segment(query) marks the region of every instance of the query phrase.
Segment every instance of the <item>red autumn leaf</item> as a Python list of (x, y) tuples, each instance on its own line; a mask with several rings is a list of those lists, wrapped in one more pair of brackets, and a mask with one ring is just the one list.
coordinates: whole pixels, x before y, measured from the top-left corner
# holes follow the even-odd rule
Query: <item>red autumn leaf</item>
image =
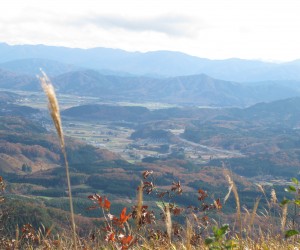
[(111, 205), (110, 201), (105, 197), (104, 204), (105, 205), (103, 205), (106, 210), (109, 210)]
[(126, 215), (126, 209), (127, 211), (126, 207), (124, 208), (123, 209), (120, 215), (120, 223), (122, 223), (122, 224), (126, 222), (130, 217), (130, 214)]
[[(110, 208), (110, 204), (111, 205), (110, 201), (104, 196), (104, 202), (103, 199), (100, 195), (96, 194), (92, 195), (89, 195), (88, 198), (93, 201), (93, 202), (98, 204), (99, 207), (104, 208), (107, 210), (111, 209)], [(87, 209), (94, 209), (97, 207), (93, 206), (89, 208)]]
[(123, 227), (125, 225), (123, 225), (131, 216), (131, 214), (126, 215), (126, 207), (124, 208), (123, 209), (120, 215), (120, 218), (114, 217), (113, 219), (114, 223), (118, 225), (119, 227)]
[(102, 197), (100, 195), (97, 200), (98, 203), (100, 207), (103, 207), (102, 201)]
[(115, 240), (115, 234), (113, 232), (109, 234), (107, 240), (110, 241), (114, 242)]
[(122, 245), (126, 245), (130, 244), (131, 240), (132, 242), (133, 237), (130, 235), (126, 237), (124, 237), (122, 238), (121, 243)]

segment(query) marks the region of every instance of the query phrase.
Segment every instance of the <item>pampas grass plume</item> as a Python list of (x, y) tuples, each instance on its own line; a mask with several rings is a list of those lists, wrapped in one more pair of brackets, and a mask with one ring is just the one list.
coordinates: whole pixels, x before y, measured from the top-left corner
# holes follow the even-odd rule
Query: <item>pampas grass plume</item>
[(62, 152), (64, 157), (66, 172), (68, 188), (69, 201), (70, 205), (71, 220), (73, 235), (73, 239), (74, 249), (77, 250), (76, 235), (76, 227), (74, 215), (73, 203), (72, 196), (70, 179), (69, 170), (69, 165), (68, 163), (66, 151), (64, 137), (61, 120), (58, 102), (56, 96), (54, 88), (51, 82), (46, 74), (41, 69), (42, 76), (39, 77), (40, 82), (43, 89), (48, 99), (48, 104), (49, 110), (58, 135)]

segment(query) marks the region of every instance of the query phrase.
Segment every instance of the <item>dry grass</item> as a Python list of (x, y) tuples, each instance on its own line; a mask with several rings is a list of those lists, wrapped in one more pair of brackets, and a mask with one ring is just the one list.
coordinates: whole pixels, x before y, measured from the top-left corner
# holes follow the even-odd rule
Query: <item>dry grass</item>
[(172, 233), (172, 223), (170, 210), (168, 205), (166, 206), (165, 217), (165, 222), (168, 236), (170, 240), (171, 243)]
[(251, 228), (254, 222), (255, 218), (257, 214), (257, 211), (260, 200), (260, 198), (256, 199), (256, 201), (254, 205), (253, 210), (251, 215), (250, 224), (249, 223), (250, 228)]
[(61, 149), (64, 157), (66, 172), (67, 181), (68, 189), (69, 202), (70, 206), (71, 219), (71, 223), (73, 234), (73, 239), (74, 249), (77, 249), (76, 228), (75, 220), (74, 215), (73, 203), (71, 187), (69, 169), (69, 165), (68, 163), (66, 150), (62, 126), (59, 107), (54, 88), (46, 74), (42, 71), (42, 75), (39, 79), (41, 83), (43, 89), (48, 99), (48, 105), (51, 116), (57, 132), (60, 143)]
[[(300, 249), (300, 244), (296, 240), (295, 242), (291, 241), (282, 240), (282, 238), (274, 236), (270, 237), (267, 235), (258, 239), (246, 238), (241, 241), (242, 247), (239, 245), (236, 247), (230, 249), (243, 250), (296, 250)], [(179, 250), (209, 250), (209, 247), (202, 243), (193, 246), (193, 245), (188, 246), (182, 242), (171, 243), (165, 244), (161, 244), (158, 242), (155, 246), (149, 242), (145, 242), (141, 245), (136, 245), (128, 249), (137, 250), (172, 250), (170, 249)], [(72, 239), (67, 237), (66, 235), (62, 235), (58, 240), (53, 240), (47, 239), (42, 242), (39, 246), (34, 247), (31, 245), (24, 246), (21, 248), (0, 248), (3, 249), (14, 249), (33, 250), (31, 249), (40, 250), (59, 250), (57, 249), (66, 250), (72, 250)], [(93, 241), (90, 239), (81, 239), (79, 245), (78, 243), (78, 248), (84, 250), (112, 250), (117, 249), (112, 245), (106, 244), (108, 243), (100, 239), (94, 239)], [(224, 248), (214, 248), (217, 249), (226, 249)]]
[(228, 182), (229, 186), (229, 192), (225, 198), (227, 199), (229, 196), (231, 191), (233, 192), (236, 203), (237, 209), (236, 207), (237, 212), (236, 219), (237, 217), (238, 226), (240, 231), (240, 235), (241, 237), (242, 225), (241, 214), (241, 210), (240, 201), (238, 193), (237, 188), (231, 177), (229, 172), (228, 169), (224, 169), (224, 175), (226, 178)]
[(137, 211), (136, 226), (139, 227), (139, 222), (141, 219), (142, 212), (143, 198), (143, 184), (141, 183), (142, 184), (138, 187), (137, 202)]
[(187, 250), (191, 250), (192, 248), (191, 241), (193, 233), (193, 230), (190, 222), (187, 218), (186, 225), (187, 223), (186, 228), (186, 240), (185, 238), (186, 244), (186, 248)]
[[(137, 220), (136, 224), (137, 230), (132, 230), (126, 220), (130, 218), (124, 211), (124, 220), (119, 226), (120, 231), (111, 231), (116, 232), (115, 237), (118, 237), (119, 233), (124, 234), (124, 237), (132, 237), (132, 239), (139, 239), (139, 241), (131, 245), (120, 245), (122, 241), (116, 241), (105, 239), (102, 230), (98, 230), (96, 234), (92, 237), (78, 238), (76, 247), (74, 244), (74, 239), (71, 232), (66, 232), (58, 236), (51, 235), (51, 231), (44, 228), (37, 230), (33, 234), (29, 229), (27, 235), (29, 239), (33, 236), (33, 240), (24, 242), (24, 233), (22, 229), (19, 236), (19, 230), (16, 231), (16, 238), (13, 240), (6, 240), (5, 245), (0, 243), (1, 249), (35, 249), (39, 250), (43, 249), (81, 249), (85, 250), (100, 249), (133, 249), (137, 250), (152, 249), (196, 250), (213, 249), (228, 249), (259, 250), (295, 250), (300, 249), (300, 243), (297, 237), (285, 239), (280, 232), (280, 228), (283, 233), (285, 229), (289, 227), (287, 203), (282, 207), (281, 226), (277, 227), (278, 231), (272, 229), (277, 226), (272, 224), (268, 214), (262, 217), (270, 224), (263, 227), (254, 219), (259, 218), (257, 212), (260, 199), (258, 198), (255, 203), (251, 214), (247, 209), (245, 214), (237, 210), (235, 217), (237, 221), (244, 215), (245, 219), (244, 227), (239, 228), (238, 234), (231, 225), (228, 234), (224, 234), (224, 237), (218, 240), (217, 244), (217, 248), (205, 245), (205, 240), (211, 233), (211, 227), (207, 227), (208, 233), (200, 235), (197, 242), (194, 241), (195, 237), (195, 221), (202, 220), (194, 214), (194, 222), (192, 217), (186, 217), (186, 226), (184, 232), (182, 232), (180, 239), (175, 237), (174, 230), (174, 225), (177, 223), (172, 223), (171, 210), (168, 203), (161, 207), (165, 224), (165, 231), (153, 238), (149, 238), (147, 230), (139, 231), (140, 225)], [(141, 211), (143, 206), (143, 184), (138, 188), (137, 199), (137, 211)], [(226, 170), (225, 172), (230, 187), (228, 188), (234, 193), (236, 189), (234, 186), (234, 182)], [(275, 196), (274, 191), (271, 191), (270, 202), (278, 205)], [(101, 199), (100, 207), (104, 208), (109, 207), (105, 200)], [(114, 225), (110, 223), (108, 217), (106, 221), (112, 229)], [(219, 227), (222, 226), (215, 221), (211, 226), (215, 225)], [(231, 241), (237, 246), (228, 247)], [(101, 197), (96, 197), (98, 205)], [(137, 214), (137, 218), (141, 218), (141, 212)], [(234, 201), (239, 202), (236, 196)], [(121, 222), (121, 217), (116, 221)], [(136, 223), (131, 223), (132, 227)], [(125, 227), (122, 226), (125, 221)], [(249, 218), (250, 222), (246, 223)]]
[(288, 205), (286, 204), (284, 204), (282, 208), (282, 212), (281, 225), (281, 229), (282, 233), (284, 233), (286, 224), (287, 215), (288, 209)]

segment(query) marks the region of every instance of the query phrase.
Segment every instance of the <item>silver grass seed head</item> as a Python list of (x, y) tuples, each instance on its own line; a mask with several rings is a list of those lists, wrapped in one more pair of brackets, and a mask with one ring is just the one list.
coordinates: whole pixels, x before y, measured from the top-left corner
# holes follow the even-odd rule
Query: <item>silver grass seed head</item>
[(65, 143), (64, 144), (64, 139), (61, 121), (59, 107), (54, 88), (50, 80), (46, 74), (41, 69), (42, 76), (38, 76), (41, 83), (41, 85), (48, 99), (48, 107), (54, 124), (60, 141), (61, 147), (64, 147)]

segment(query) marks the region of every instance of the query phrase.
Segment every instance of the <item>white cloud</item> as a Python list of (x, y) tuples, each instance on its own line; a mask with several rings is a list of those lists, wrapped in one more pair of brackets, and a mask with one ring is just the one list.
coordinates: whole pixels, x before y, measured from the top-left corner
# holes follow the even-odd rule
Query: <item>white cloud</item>
[(75, 26), (80, 27), (82, 26), (93, 25), (100, 29), (111, 30), (120, 29), (131, 32), (156, 32), (161, 33), (172, 36), (189, 36), (193, 37), (195, 33), (198, 29), (206, 27), (198, 23), (195, 26), (195, 20), (189, 17), (185, 16), (166, 15), (148, 18), (130, 18), (119, 16), (90, 16), (83, 18), (75, 19), (72, 21), (65, 23)]
[(299, 44), (300, 40), (298, 33), (300, 29), (300, 0), (226, 0), (212, 0), (208, 1), (198, 0), (167, 1), (163, 0), (132, 0), (122, 1), (112, 0), (108, 1), (94, 0), (61, 1), (49, 0), (38, 1), (34, 0), (19, 1), (15, 0), (1, 2), (0, 17), (0, 41), (15, 44), (21, 43), (59, 45), (84, 48), (100, 46), (118, 48), (133, 51), (166, 50), (177, 50), (202, 57), (217, 58), (239, 57), (244, 58), (258, 58), (280, 60), (289, 60), (300, 58)]

